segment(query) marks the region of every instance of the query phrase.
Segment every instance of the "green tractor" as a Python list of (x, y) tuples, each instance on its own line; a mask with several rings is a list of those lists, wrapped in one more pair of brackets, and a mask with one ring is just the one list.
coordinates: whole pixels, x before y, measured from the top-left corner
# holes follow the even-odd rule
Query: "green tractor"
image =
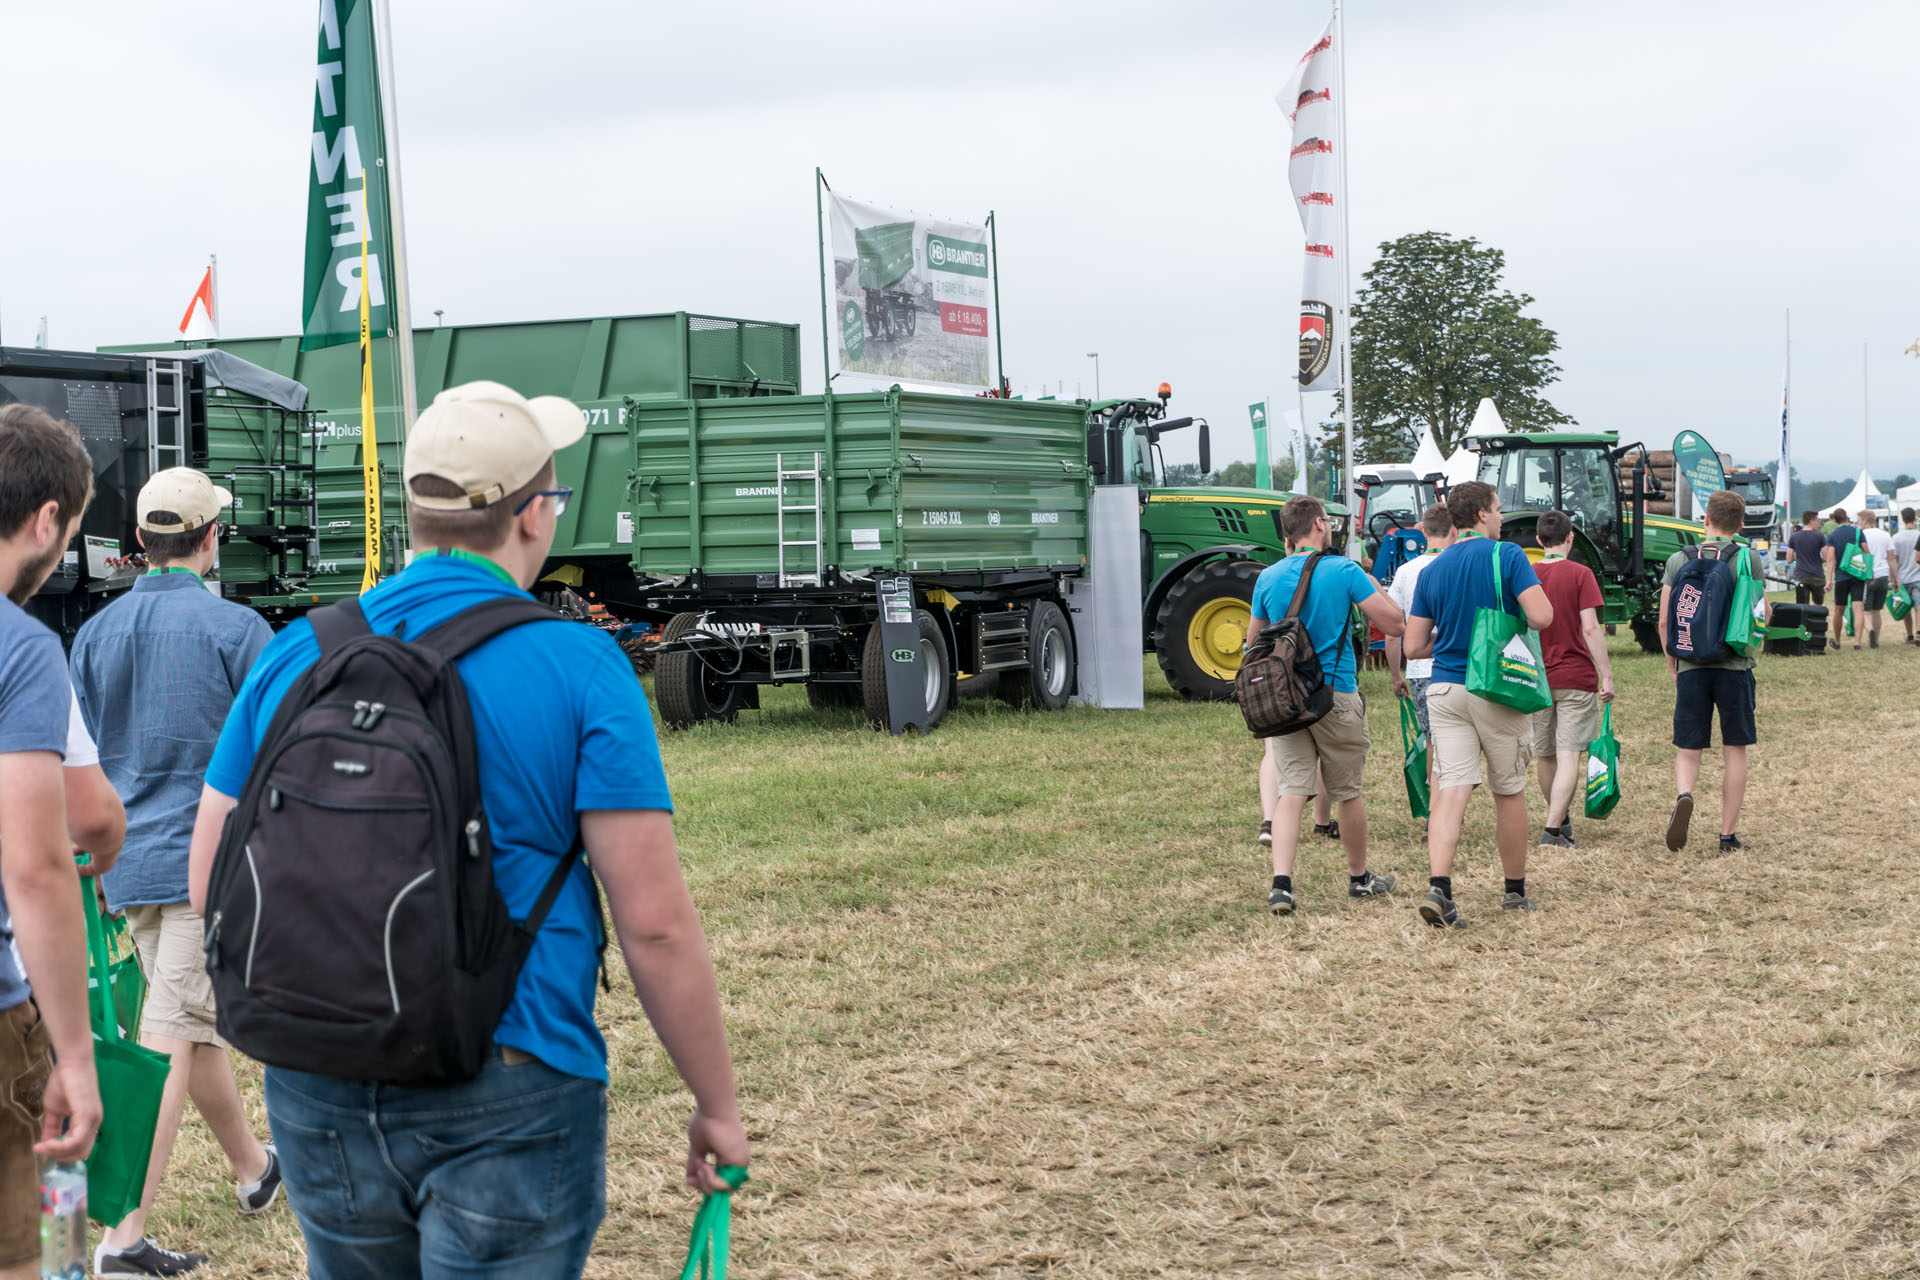
[[(1251, 613), (1252, 588), (1260, 571), (1286, 554), (1279, 516), (1290, 493), (1249, 488), (1167, 487), (1159, 440), (1171, 432), (1197, 427), (1201, 473), (1211, 471), (1208, 427), (1204, 419), (1165, 417), (1171, 388), (1162, 383), (1157, 399), (1114, 400), (1096, 405), (1088, 422), (1089, 460), (1098, 484), (1135, 484), (1140, 489), (1144, 649), (1155, 654), (1171, 687), (1187, 699), (1230, 700)], [(1348, 512), (1342, 504), (1328, 502), (1335, 551), (1346, 549)]]
[(1648, 451), (1639, 444), (1620, 446), (1617, 432), (1539, 432), (1467, 437), (1462, 446), (1478, 455), (1477, 479), (1496, 488), (1503, 511), (1503, 537), (1540, 556), (1534, 530), (1540, 514), (1556, 508), (1568, 514), (1576, 530), (1571, 558), (1586, 563), (1599, 580), (1603, 597), (1600, 621), (1610, 626), (1625, 623), (1647, 652), (1660, 652), (1656, 620), (1664, 566), (1670, 555), (1700, 540), (1702, 527), (1670, 516), (1648, 515), (1649, 482)]

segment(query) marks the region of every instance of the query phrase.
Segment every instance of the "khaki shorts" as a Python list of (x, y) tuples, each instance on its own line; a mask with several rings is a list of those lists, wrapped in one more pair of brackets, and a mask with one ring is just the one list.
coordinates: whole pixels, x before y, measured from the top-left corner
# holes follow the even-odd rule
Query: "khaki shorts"
[(1532, 714), (1532, 752), (1535, 757), (1546, 757), (1558, 754), (1583, 752), (1598, 734), (1600, 724), (1598, 692), (1579, 690), (1552, 690), (1552, 707)]
[(1335, 804), (1362, 795), (1365, 763), (1370, 742), (1363, 699), (1359, 694), (1336, 691), (1328, 714), (1304, 730), (1264, 740), (1277, 765), (1280, 795), (1312, 796), (1317, 793), (1316, 766), (1324, 778), (1329, 800)]
[(32, 999), (0, 1012), (0, 1267), (10, 1268), (35, 1261), (40, 1253), (38, 1185), (38, 1161), (31, 1148), (41, 1135), (43, 1094), (52, 1066), (49, 1040)]
[(186, 903), (131, 906), (124, 912), (149, 986), (140, 1027), (142, 1036), (167, 1038), (226, 1047), (217, 1032), (213, 990), (205, 966), (203, 919)]
[(1428, 687), (1430, 747), (1434, 757), (1434, 789), (1482, 784), (1481, 757), (1486, 757), (1488, 784), (1495, 795), (1512, 795), (1525, 791), (1530, 761), (1529, 716), (1469, 693), (1463, 684), (1435, 682)]

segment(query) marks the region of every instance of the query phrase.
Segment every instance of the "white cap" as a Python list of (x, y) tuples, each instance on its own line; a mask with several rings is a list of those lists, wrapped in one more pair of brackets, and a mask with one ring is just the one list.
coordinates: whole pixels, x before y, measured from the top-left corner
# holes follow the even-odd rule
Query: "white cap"
[(139, 528), (152, 533), (192, 532), (210, 523), (233, 501), (231, 492), (216, 485), (202, 472), (187, 467), (175, 467), (156, 472), (139, 491), (135, 515)]
[[(406, 445), (403, 469), (409, 500), (425, 510), (457, 511), (482, 508), (504, 499), (531, 481), (552, 455), (584, 437), (586, 416), (570, 400), (552, 395), (527, 399), (506, 386), (490, 381), (475, 381), (443, 390), (417, 419)], [(421, 475), (433, 475), (461, 486), (464, 497), (422, 497), (413, 491), (412, 482)]]

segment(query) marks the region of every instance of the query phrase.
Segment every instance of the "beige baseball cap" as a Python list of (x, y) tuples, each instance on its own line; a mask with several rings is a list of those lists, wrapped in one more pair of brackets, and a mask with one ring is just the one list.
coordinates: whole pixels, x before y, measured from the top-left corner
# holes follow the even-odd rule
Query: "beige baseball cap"
[[(491, 381), (476, 381), (442, 390), (417, 420), (405, 448), (404, 471), (409, 500), (424, 509), (454, 511), (486, 507), (507, 497), (531, 481), (552, 455), (584, 437), (586, 418), (577, 406), (563, 397), (543, 396), (529, 400), (508, 387)], [(466, 492), (462, 497), (422, 497), (411, 490), (412, 481), (422, 475), (433, 475), (455, 483)]]
[[(192, 532), (212, 522), (233, 501), (232, 492), (214, 484), (203, 472), (185, 467), (175, 467), (156, 472), (141, 489), (137, 499), (136, 517), (139, 528), (152, 533)], [(173, 519), (155, 519), (155, 515), (167, 515)]]

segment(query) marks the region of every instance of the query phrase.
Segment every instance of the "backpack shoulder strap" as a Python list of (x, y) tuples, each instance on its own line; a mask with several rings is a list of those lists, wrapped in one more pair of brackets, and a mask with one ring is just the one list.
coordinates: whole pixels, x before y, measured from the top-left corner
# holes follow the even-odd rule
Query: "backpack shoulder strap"
[(320, 656), (324, 658), (352, 639), (372, 632), (357, 598), (350, 597), (332, 605), (314, 610), (307, 615), (320, 651)]
[(468, 608), (417, 637), (417, 642), (433, 648), (448, 660), (456, 659), (506, 631), (526, 623), (555, 620), (560, 617), (550, 608), (534, 600), (522, 597), (505, 597), (483, 601)]
[(1290, 619), (1297, 618), (1305, 600), (1313, 574), (1319, 562), (1329, 553), (1325, 551), (1313, 551), (1307, 558), (1285, 617)]
[(1685, 559), (1689, 561), (1696, 559), (1699, 555), (1699, 549), (1697, 544), (1690, 544), (1682, 548), (1682, 554)]

